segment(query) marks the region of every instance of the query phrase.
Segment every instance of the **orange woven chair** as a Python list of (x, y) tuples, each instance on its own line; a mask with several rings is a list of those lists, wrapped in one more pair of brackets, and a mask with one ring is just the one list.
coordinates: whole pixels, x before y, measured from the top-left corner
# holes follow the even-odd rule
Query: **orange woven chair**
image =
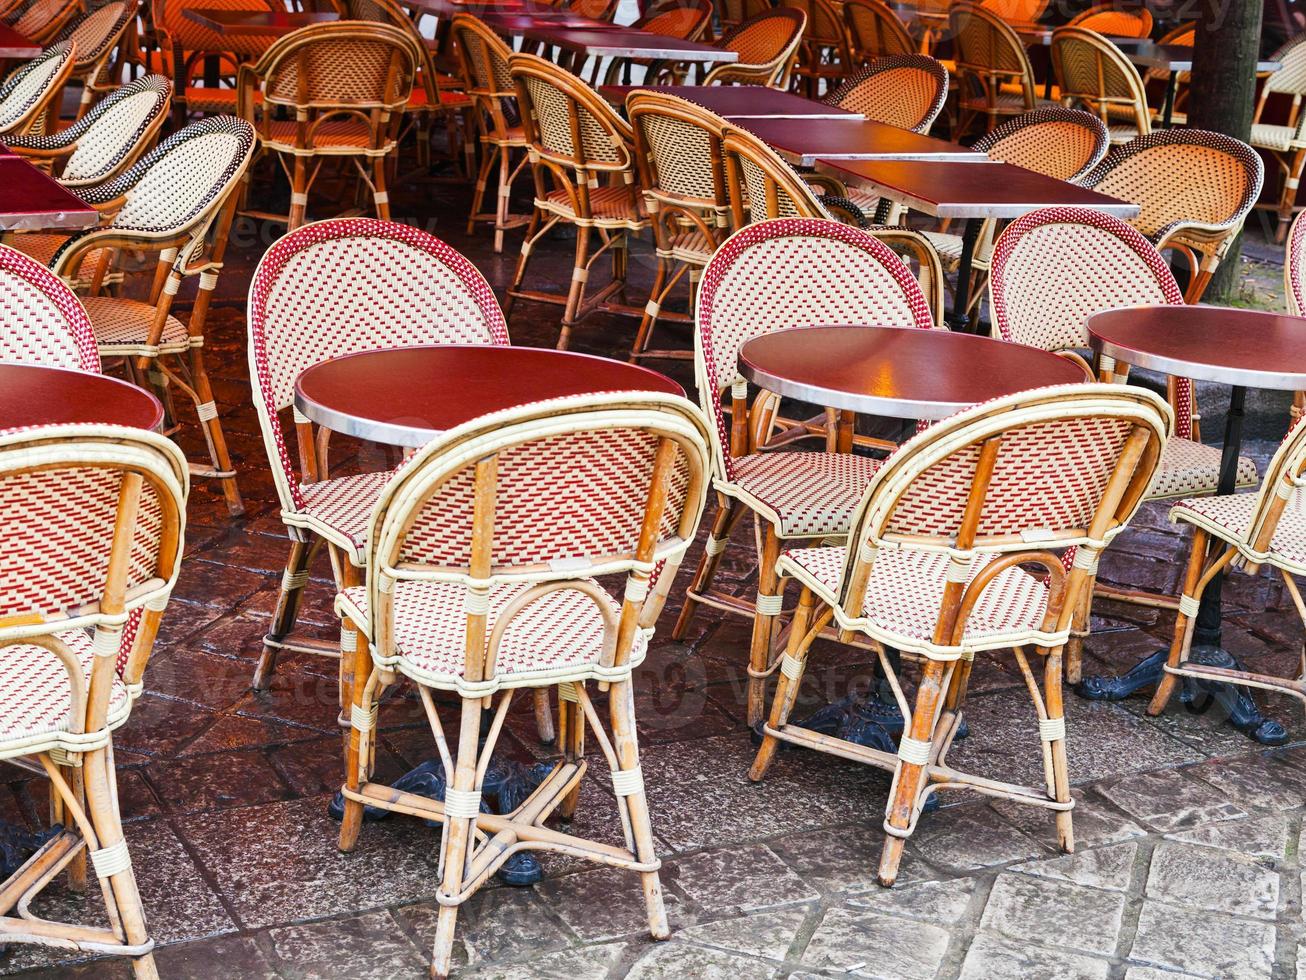
[(53, 41), (68, 23), (83, 11), (81, 4), (60, 0), (27, 0), (5, 19), (15, 31), (35, 43), (43, 46)]
[(746, 84), (761, 85), (784, 90), (788, 89), (794, 64), (807, 22), (806, 14), (799, 10), (783, 7), (766, 11), (726, 32), (717, 44), (719, 48), (737, 52), (738, 62), (715, 66), (703, 79), (704, 85)]
[(1068, 106), (1077, 106), (1095, 114), (1107, 125), (1113, 143), (1125, 142), (1151, 132), (1151, 114), (1142, 78), (1138, 71), (1119, 49), (1106, 38), (1087, 29), (1067, 26), (1054, 31), (1051, 44), (1051, 59), (1062, 103)]
[(717, 9), (719, 22), (724, 32), (728, 33), (731, 29), (758, 16), (766, 13), (773, 9), (769, 0), (722, 0)]
[[(648, 9), (645, 14), (631, 25), (631, 29), (641, 30), (662, 36), (691, 41), (701, 41), (710, 28), (714, 5), (708, 0), (664, 0)], [(605, 75), (604, 84), (630, 84), (632, 66), (641, 65), (645, 67), (644, 85), (652, 85), (664, 80), (673, 84), (681, 84), (688, 72), (687, 63), (644, 59), (614, 58)]]
[(1105, 3), (1091, 7), (1072, 18), (1065, 26), (1077, 27), (1110, 37), (1141, 38), (1149, 37), (1153, 28), (1153, 15), (1146, 6), (1123, 8), (1118, 7), (1112, 3)]
[(823, 87), (827, 90), (834, 88), (855, 65), (849, 48), (847, 31), (841, 11), (833, 0), (782, 0), (781, 7), (803, 11), (807, 19), (793, 72), (796, 77), (795, 86), (804, 91), (809, 98), (818, 98)]
[(1049, 0), (982, 0), (982, 7), (1013, 27), (1026, 27), (1038, 24), (1044, 16)]
[(887, 56), (917, 53), (918, 47), (893, 9), (881, 0), (846, 0), (843, 4), (843, 17), (849, 39), (850, 64), (857, 65)]
[(994, 130), (1001, 119), (1030, 112), (1036, 106), (1035, 77), (1024, 44), (1009, 24), (989, 7), (963, 0), (952, 7), (949, 22), (954, 44), (958, 121), (956, 133), (963, 134), (977, 117), (986, 119), (986, 131)]

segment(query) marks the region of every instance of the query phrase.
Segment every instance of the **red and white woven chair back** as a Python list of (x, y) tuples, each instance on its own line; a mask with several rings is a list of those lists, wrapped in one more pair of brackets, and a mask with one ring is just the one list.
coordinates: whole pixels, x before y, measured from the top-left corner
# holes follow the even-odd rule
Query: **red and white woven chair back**
[(52, 96), (52, 90), (60, 86), (72, 70), (75, 53), (74, 44), (64, 41), (44, 49), (40, 55), (11, 72), (0, 88), (0, 133), (22, 129), (31, 122), (31, 114)]
[(1306, 315), (1306, 220), (1302, 216), (1305, 212), (1300, 212), (1294, 220), (1287, 241), (1284, 263), (1288, 310), (1293, 315), (1299, 316)]
[(695, 365), (701, 404), (715, 426), (713, 444), (720, 473), (729, 480), (735, 473), (728, 455), (729, 429), (720, 398), (725, 389), (743, 381), (738, 372), (739, 351), (748, 340), (769, 332), (794, 327), (828, 324), (863, 324), (928, 328), (934, 327), (928, 303), (911, 271), (888, 246), (861, 230), (827, 219), (796, 218), (771, 220), (747, 226), (725, 241), (705, 269), (696, 306)]
[[(1129, 386), (1093, 383), (1036, 389), (984, 403), (925, 429), (894, 452), (874, 476), (854, 517), (844, 579), (855, 564), (880, 549), (907, 546), (945, 552), (954, 548), (968, 505), (981, 501), (972, 551), (1003, 553), (1086, 546), (1100, 549), (1121, 531), (1142, 500), (1154, 474), (1164, 443), (1173, 432), (1173, 413), (1163, 399), (1149, 391)], [(1136, 460), (1123, 462), (1130, 470), (1119, 500), (1105, 500), (1108, 485), (1121, 465), (1127, 438), (1139, 426), (1148, 432), (1148, 445)], [(976, 489), (983, 444), (998, 440), (996, 457), (986, 488)], [(1098, 538), (1089, 534), (1104, 501), (1113, 512)]]
[(1008, 121), (976, 141), (973, 148), (988, 155), (991, 159), (1032, 170), (1061, 180), (1078, 183), (1102, 160), (1109, 148), (1109, 133), (1105, 123), (1090, 113), (1061, 106), (1045, 106)]
[(42, 264), (10, 247), (0, 245), (0, 360), (78, 369), (99, 374), (101, 365), (93, 329), (83, 305), (63, 281)]
[(927, 133), (946, 102), (949, 80), (947, 69), (937, 59), (921, 54), (905, 54), (885, 57), (873, 61), (850, 77), (824, 99), (826, 103), (857, 112), (875, 121), (921, 133)]
[(368, 218), (349, 218), (309, 223), (280, 239), (263, 255), (252, 278), (248, 302), (249, 362), (255, 402), (283, 508), (294, 511), (303, 505), (297, 473), (291, 461), (278, 414), (292, 404), (294, 381), (303, 370), (326, 359), (352, 353), (402, 346), (458, 343), (507, 345), (509, 341), (505, 320), (490, 285), (468, 260), (434, 236), (410, 226)]

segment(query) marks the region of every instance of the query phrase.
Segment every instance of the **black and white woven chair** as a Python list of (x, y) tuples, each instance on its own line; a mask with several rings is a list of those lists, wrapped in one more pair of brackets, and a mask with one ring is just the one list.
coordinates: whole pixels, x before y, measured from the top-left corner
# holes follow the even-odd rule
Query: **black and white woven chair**
[(45, 131), (50, 113), (57, 112), (59, 96), (74, 67), (75, 59), (75, 48), (73, 43), (65, 41), (47, 48), (38, 57), (14, 70), (0, 86), (0, 136), (7, 140), (12, 136)]
[(98, 94), (111, 89), (109, 62), (138, 13), (138, 0), (111, 0), (72, 21), (58, 37), (58, 41), (69, 41), (74, 44), (75, 58), (70, 80), (80, 82), (83, 87), (76, 117), (83, 117)]

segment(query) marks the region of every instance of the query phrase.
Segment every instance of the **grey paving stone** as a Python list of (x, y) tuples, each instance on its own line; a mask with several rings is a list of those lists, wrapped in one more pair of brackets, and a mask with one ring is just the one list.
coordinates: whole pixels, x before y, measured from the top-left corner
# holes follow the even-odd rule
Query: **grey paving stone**
[(749, 847), (713, 850), (689, 856), (671, 863), (666, 867), (665, 876), (702, 908), (713, 911), (736, 908), (744, 911), (817, 899), (820, 894), (808, 885), (778, 857), (763, 845)]
[(799, 930), (814, 909), (810, 907), (777, 909), (684, 928), (673, 933), (673, 939), (692, 941), (699, 944), (722, 948), (728, 951), (775, 960), (784, 960)]
[(834, 969), (862, 976), (892, 978), (899, 980), (926, 980), (935, 976), (947, 950), (950, 939), (948, 931), (933, 925), (853, 909), (835, 908), (827, 913), (809, 942), (803, 956), (804, 965), (818, 969)]
[(1096, 888), (1124, 892), (1129, 886), (1138, 849), (1136, 842), (1128, 842), (1087, 850), (1078, 850), (1074, 853), (1050, 860), (1034, 861), (1014, 866), (1009, 870), (1044, 878), (1056, 879)]
[(173, 980), (211, 980), (219, 963), (224, 980), (278, 980), (278, 975), (253, 937), (244, 936), (229, 936), (211, 940), (163, 947), (155, 951), (155, 959), (160, 976)]
[(933, 864), (955, 871), (965, 871), (1043, 856), (1051, 856), (1051, 850), (1020, 831), (1008, 825), (989, 806), (972, 804), (944, 809), (921, 818), (907, 845), (908, 852), (917, 854)]
[(1189, 907), (1269, 919), (1274, 919), (1278, 908), (1279, 878), (1277, 873), (1262, 866), (1255, 858), (1224, 850), (1166, 841), (1158, 844), (1153, 852), (1145, 892), (1148, 898)]
[(1214, 912), (1190, 910), (1146, 900), (1142, 909), (1129, 959), (1140, 963), (1185, 971), (1204, 977), (1220, 977), (1232, 980), (1269, 977), (1274, 958), (1275, 930), (1270, 924), (1233, 917)]
[(623, 943), (610, 943), (536, 955), (519, 964), (485, 965), (455, 974), (462, 980), (605, 980), (622, 957), (625, 947)]
[[(1083, 848), (1121, 841), (1145, 835), (1147, 830), (1129, 817), (1107, 806), (1095, 797), (1081, 789), (1072, 789), (1072, 798), (1075, 803), (1072, 820), (1076, 847)], [(1055, 823), (1049, 811), (1011, 801), (993, 801), (989, 804), (1009, 822), (1033, 838), (1053, 848), (1058, 846)]]
[(1160, 832), (1189, 828), (1200, 824), (1246, 816), (1246, 811), (1226, 799), (1223, 794), (1206, 783), (1188, 778), (1180, 772), (1163, 770), (1130, 776), (1097, 788), (1112, 803)]
[(771, 975), (773, 966), (720, 951), (683, 943), (659, 944), (640, 956), (625, 975), (628, 980), (680, 980), (691, 977), (701, 980), (741, 980), (741, 978), (766, 977)]
[(1125, 906), (1124, 895), (1069, 883), (1040, 879), (1028, 875), (1002, 874), (995, 880), (981, 919), (981, 928), (987, 932), (998, 933), (1017, 941), (1031, 941), (1050, 946), (1109, 956), (1115, 952)]
[(332, 980), (344, 976), (364, 980), (387, 980), (399, 977), (419, 977), (429, 974), (429, 960), (421, 954), (388, 912), (379, 912), (349, 918), (281, 927), (270, 930), (269, 934), (282, 970), (300, 980)]
[[(647, 907), (639, 878), (635, 873), (619, 869), (598, 868), (547, 880), (536, 886), (539, 895), (571, 930), (584, 941), (608, 940), (622, 936), (640, 934), (648, 935)], [(683, 903), (675, 893), (664, 887), (662, 896), (672, 930), (684, 924)]]
[(846, 902), (850, 906), (895, 915), (917, 918), (948, 925), (958, 922), (966, 913), (976, 886), (975, 878), (962, 878), (931, 882), (897, 884), (891, 889), (879, 888), (851, 898)]
[[(826, 894), (844, 895), (879, 889), (877, 874), (884, 835), (882, 829), (860, 826), (792, 835), (769, 844), (770, 849), (782, 858), (808, 884)], [(938, 876), (919, 860), (909, 846), (903, 856), (898, 878), (898, 885)]]
[(1248, 755), (1239, 757), (1213, 760), (1186, 770), (1187, 774), (1209, 783), (1226, 795), (1229, 800), (1244, 808), (1255, 808), (1285, 810), (1299, 807), (1306, 803), (1306, 774), (1301, 774), (1291, 765), (1263, 755)]
[(1129, 966), (1124, 973), (1124, 980), (1184, 980), (1195, 975), (1185, 973), (1140, 966)]
[(1205, 845), (1252, 856), (1281, 861), (1286, 857), (1289, 832), (1289, 823), (1286, 817), (1277, 813), (1264, 816), (1205, 825), (1188, 830), (1165, 835), (1169, 839)]
[[(488, 961), (512, 961), (529, 955), (574, 944), (575, 938), (555, 922), (533, 889), (500, 888), (493, 887), (480, 890), (459, 909), (455, 941), (465, 947), (469, 964), (475, 965)], [(393, 914), (414, 933), (421, 948), (429, 948), (434, 944), (439, 903), (429, 902), (393, 910)]]
[(981, 934), (969, 945), (958, 980), (1091, 980), (1105, 980), (1109, 967), (1108, 961), (1079, 954), (1022, 943), (1011, 942), (997, 937)]

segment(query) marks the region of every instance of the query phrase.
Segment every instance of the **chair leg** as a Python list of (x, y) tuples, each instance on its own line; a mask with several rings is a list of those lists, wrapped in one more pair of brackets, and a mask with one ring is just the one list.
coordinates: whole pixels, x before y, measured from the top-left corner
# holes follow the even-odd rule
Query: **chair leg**
[[(585, 739), (585, 718), (575, 693), (575, 685), (582, 682), (558, 685), (559, 699), (559, 742), (567, 761), (577, 762), (583, 758)], [(570, 821), (574, 816), (579, 800), (580, 784), (565, 797), (558, 810), (559, 816), (564, 820)]]
[[(345, 787), (356, 793), (365, 781), (371, 753), (365, 742), (374, 742), (375, 724), (369, 724), (365, 730), (358, 727), (357, 721), (365, 718), (374, 721), (375, 697), (375, 682), (372, 678), (372, 667), (367, 641), (355, 624), (347, 617), (342, 619), (341, 640), (341, 659), (352, 659), (350, 702), (354, 719), (345, 742)], [(355, 848), (361, 828), (364, 812), (364, 803), (345, 797), (338, 846), (342, 852), (351, 852)]]
[(304, 587), (308, 579), (308, 570), (312, 557), (316, 551), (318, 538), (307, 541), (292, 540), (283, 576), (277, 604), (270, 629), (265, 638), (264, 646), (252, 683), (254, 690), (261, 691), (266, 690), (275, 671), (280, 643), (292, 632), (295, 624)]
[(774, 526), (768, 525), (765, 531), (759, 562), (759, 584), (750, 651), (747, 694), (747, 722), (751, 728), (762, 720), (764, 708), (765, 672), (769, 666), (773, 628), (781, 609), (783, 593), (776, 570), (780, 549), (780, 540)]
[(373, 185), (373, 194), (378, 216), (382, 220), (390, 220), (390, 209), (385, 174), (387, 157), (376, 157), (372, 159)]
[[(718, 495), (718, 507), (713, 526), (689, 589), (700, 594), (704, 593), (710, 588), (731, 532), (745, 508), (732, 498)], [(672, 638), (678, 641), (684, 640), (691, 620), (699, 604), (698, 600), (687, 593), (680, 613), (672, 632)]]
[(477, 216), (482, 212), (485, 191), (489, 173), (501, 148), (494, 145), (483, 157), (477, 173), (472, 203), (467, 224), (467, 234), (472, 235), (475, 230)]
[(1065, 651), (1065, 671), (1067, 683), (1078, 684), (1082, 676), (1083, 647), (1087, 637), (1091, 634), (1091, 607), (1094, 587), (1096, 582), (1096, 572), (1089, 576), (1082, 594), (1072, 615), (1071, 632)]
[(291, 201), (288, 217), (287, 232), (295, 230), (304, 223), (306, 213), (308, 185), (307, 158), (300, 156), (295, 156), (292, 169), (291, 188)]
[[(202, 347), (192, 346), (189, 352), (189, 367), (192, 383), (197, 400), (196, 408), (210, 453), (214, 468), (220, 480), (229, 511), (234, 517), (243, 514), (245, 510), (223, 431), (217, 406), (205, 364)], [(192, 328), (202, 333), (202, 323), (211, 291), (201, 290), (192, 313)], [(202, 300), (204, 304), (204, 310), (200, 305)], [(198, 316), (199, 324), (194, 322)]]
[(647, 303), (628, 358), (631, 363), (637, 363), (641, 354), (646, 349), (660, 309), (660, 305), (664, 298), (663, 294), (671, 259), (659, 257), (657, 261), (655, 276), (648, 303)]
[(538, 738), (541, 743), (547, 745), (554, 743), (557, 737), (553, 719), (552, 706), (548, 688), (537, 688), (533, 692), (534, 711)]
[(591, 230), (588, 226), (577, 225), (576, 230), (576, 239), (574, 265), (559, 336), (556, 348), (560, 350), (567, 350), (572, 330), (576, 324), (578, 312), (582, 305), (588, 271), (587, 263)]
[[(797, 699), (810, 645), (807, 635), (816, 601), (811, 591), (804, 587), (791, 625), (784, 669), (779, 674), (768, 723), (770, 728), (777, 729), (786, 724)], [(762, 743), (749, 772), (749, 779), (759, 782), (765, 775), (779, 746), (779, 740), (771, 734), (764, 734)]]
[[(474, 816), (446, 816), (442, 841), (442, 880), (438, 897), (452, 902), (463, 890), (465, 864), (471, 844)], [(453, 793), (469, 794), (476, 790), (476, 776), (482, 700), (478, 698), (463, 698), (457, 760), (446, 793), (446, 808), (450, 807), (449, 798)], [(431, 969), (433, 977), (446, 978), (451, 968), (454, 936), (459, 905), (442, 903), (438, 913)]]
[[(1194, 594), (1198, 588), (1206, 558), (1208, 533), (1200, 528), (1195, 528), (1188, 563), (1186, 567), (1181, 598), (1190, 596), (1195, 600), (1200, 600), (1200, 593)], [(1182, 604), (1177, 614), (1171, 646), (1167, 662), (1168, 667), (1177, 668), (1187, 657), (1196, 620), (1196, 614), (1188, 614), (1183, 610), (1186, 604)], [(1162, 677), (1147, 710), (1149, 715), (1156, 716), (1163, 712), (1179, 681), (1179, 675), (1167, 672)]]
[(499, 157), (498, 177), (495, 207), (494, 250), (497, 255), (502, 252), (504, 237), (508, 221), (512, 174), (511, 151), (507, 146), (496, 147)]
[[(1040, 733), (1046, 754), (1051, 760), (1048, 792), (1058, 803), (1069, 803), (1071, 799), (1066, 752), (1062, 679), (1063, 657), (1059, 647), (1046, 654), (1044, 676), (1044, 696), (1048, 723)], [(1055, 814), (1059, 845), (1066, 854), (1074, 852), (1072, 810), (1063, 810)]]
[(540, 226), (543, 220), (543, 215), (539, 208), (533, 208), (532, 213), (521, 248), (512, 284), (506, 294), (503, 305), (505, 318), (509, 317), (516, 302), (516, 293), (520, 290), (535, 242), (536, 237), (540, 234)]

